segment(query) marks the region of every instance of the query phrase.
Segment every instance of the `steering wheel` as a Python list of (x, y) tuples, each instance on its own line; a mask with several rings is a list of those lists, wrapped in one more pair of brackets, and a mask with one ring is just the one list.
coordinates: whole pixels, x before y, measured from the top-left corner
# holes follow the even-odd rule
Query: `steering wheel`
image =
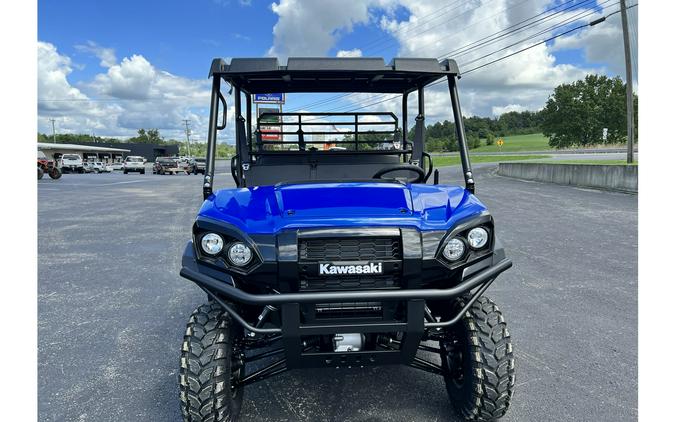
[(425, 176), (424, 170), (418, 166), (410, 164), (400, 164), (383, 168), (376, 172), (373, 176), (374, 179), (382, 179), (383, 175), (391, 172), (404, 170), (407, 171), (411, 171), (417, 174), (416, 178), (412, 180), (409, 180), (409, 183), (419, 183), (424, 180)]

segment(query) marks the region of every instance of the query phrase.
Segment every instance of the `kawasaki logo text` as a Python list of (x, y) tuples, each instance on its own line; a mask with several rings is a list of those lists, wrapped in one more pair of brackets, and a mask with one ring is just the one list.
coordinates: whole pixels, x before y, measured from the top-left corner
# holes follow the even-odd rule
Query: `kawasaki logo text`
[(372, 263), (361, 265), (336, 265), (329, 263), (325, 263), (319, 264), (319, 275), (355, 274), (383, 274), (382, 263)]

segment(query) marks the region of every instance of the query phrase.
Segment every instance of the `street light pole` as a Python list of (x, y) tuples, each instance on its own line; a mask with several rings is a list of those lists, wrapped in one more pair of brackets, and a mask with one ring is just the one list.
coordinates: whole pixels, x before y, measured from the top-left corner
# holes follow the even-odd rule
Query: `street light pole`
[(628, 29), (628, 24), (626, 8), (626, 0), (620, 0), (621, 17), (622, 21), (626, 73), (626, 83), (627, 129), (627, 164), (633, 163), (634, 124), (633, 109), (633, 96), (632, 67), (630, 51), (630, 45)]
[(53, 139), (53, 143), (56, 143), (55, 128), (55, 120), (54, 118), (50, 118), (52, 119), (48, 119), (51, 121), (52, 125)]
[(189, 127), (190, 121), (191, 120), (185, 119), (183, 121), (185, 125), (185, 131), (187, 143), (187, 148), (188, 156), (191, 156), (190, 151), (190, 141), (189, 137), (190, 133)]

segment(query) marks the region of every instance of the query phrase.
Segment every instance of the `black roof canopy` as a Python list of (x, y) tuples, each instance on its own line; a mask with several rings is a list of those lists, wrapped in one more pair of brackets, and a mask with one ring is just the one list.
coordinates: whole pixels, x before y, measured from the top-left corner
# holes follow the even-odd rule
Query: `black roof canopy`
[(440, 62), (433, 58), (395, 58), (386, 66), (383, 58), (302, 58), (290, 57), (286, 66), (280, 66), (277, 58), (232, 58), (229, 64), (222, 58), (213, 59), (209, 76), (219, 76), (248, 93), (301, 92), (353, 92), (402, 93), (412, 91), (448, 75), (459, 76), (458, 66), (454, 60), (446, 59)]

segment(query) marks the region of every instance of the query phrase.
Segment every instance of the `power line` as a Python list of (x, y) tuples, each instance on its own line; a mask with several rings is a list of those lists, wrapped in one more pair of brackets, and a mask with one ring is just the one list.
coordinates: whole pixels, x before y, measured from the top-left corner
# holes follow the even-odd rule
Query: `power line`
[[(400, 31), (402, 30), (396, 31), (396, 35), (406, 35), (414, 30), (414, 33), (410, 35), (410, 38), (414, 38), (426, 33), (440, 26), (445, 25), (471, 12), (479, 9), (488, 4), (487, 2), (480, 4), (446, 20), (422, 30), (416, 30), (419, 28), (428, 24), (428, 22), (435, 20), (460, 7), (441, 13), (433, 13), (435, 16), (427, 22), (406, 28), (401, 34)], [(392, 39), (384, 39), (384, 45), (392, 44)], [(512, 8), (523, 4), (530, 0), (523, 0), (516, 5), (509, 7)], [(389, 47), (381, 47), (375, 51), (381, 51)], [(371, 48), (367, 48), (363, 51), (371, 50)]]
[(537, 25), (551, 19), (568, 10), (576, 8), (578, 9), (585, 4), (593, 2), (595, 0), (585, 0), (580, 3), (576, 3), (566, 8), (557, 11), (547, 16), (542, 17), (518, 28), (518, 26), (529, 21), (554, 10), (557, 8), (576, 1), (574, 0), (569, 1), (554, 7), (506, 28), (498, 32), (454, 50), (441, 55), (442, 56), (456, 58), (484, 46), (493, 44), (499, 40)]
[[(465, 75), (490, 65), (506, 59), (540, 45), (583, 28), (593, 26), (604, 21), (608, 18), (620, 12), (621, 11), (617, 10), (596, 20), (573, 28), (519, 50), (471, 69), (462, 73)], [(375, 105), (398, 98), (402, 97), (402, 94), (395, 94), (397, 95), (368, 104), (349, 110), (350, 111), (355, 111)], [(445, 81), (440, 80), (426, 86), (431, 87), (439, 84)], [(628, 8), (636, 7), (639, 4), (637, 3)]]
[[(562, 28), (572, 23), (582, 19), (589, 16), (595, 12), (592, 10), (588, 11), (585, 11), (571, 17), (552, 27), (545, 29), (518, 41), (487, 54), (464, 63), (462, 65), (466, 65), (471, 64), (500, 52), (504, 51), (519, 44), (530, 40), (551, 31)], [(607, 0), (604, 2), (600, 4), (604, 4), (612, 0)], [(617, 5), (615, 3), (609, 6)], [(464, 72), (465, 74), (469, 72)]]
[[(436, 9), (431, 13), (422, 16), (418, 18), (416, 24), (412, 27), (403, 28), (399, 27), (398, 29), (391, 32), (390, 35), (401, 35), (406, 34), (411, 31), (425, 25), (425, 24), (438, 18), (446, 14), (451, 11), (458, 9), (458, 6), (442, 13), (438, 13), (443, 10), (460, 3), (464, 4), (466, 0), (458, 0), (447, 4)], [(391, 41), (388, 36), (382, 35), (359, 47), (364, 51), (370, 50), (374, 46), (381, 43), (382, 41), (389, 42)]]
[[(311, 109), (323, 105), (325, 105), (343, 98), (354, 95), (352, 93), (345, 93), (327, 98), (309, 103), (304, 104), (289, 111), (297, 111), (303, 109)], [(525, 0), (517, 4), (503, 9), (498, 12), (484, 19), (482, 19), (465, 28), (468, 28), (476, 25), (479, 23), (498, 15), (502, 12), (515, 8), (527, 2), (529, 0)], [(436, 25), (424, 31), (418, 32), (409, 38), (414, 38), (440, 25)], [(407, 28), (404, 33), (410, 32), (414, 29), (425, 25), (419, 23), (416, 26)], [(463, 13), (457, 16), (458, 17), (470, 11), (477, 9), (487, 3), (484, 3), (477, 7)], [(420, 20), (433, 15), (436, 13), (431, 13), (420, 18)], [(436, 9), (439, 11), (456, 3)], [(401, 30), (393, 31), (398, 35), (402, 35)], [(568, 0), (568, 2), (563, 4), (563, 5), (568, 3), (575, 0)], [(365, 45), (372, 45), (372, 42)], [(584, 0), (584, 2), (590, 1), (592, 0)], [(552, 9), (554, 9), (561, 6), (557, 6)], [(447, 25), (447, 21), (443, 23)], [(370, 48), (366, 48), (363, 50), (367, 50)], [(382, 52), (382, 49), (377, 50)]]
[[(474, 41), (450, 52), (441, 55), (438, 59), (442, 59), (443, 57), (451, 54), (456, 51), (462, 51), (462, 55), (480, 48), (489, 41), (482, 43), (484, 44), (474, 45), (487, 38), (499, 35), (500, 38), (510, 36), (514, 33), (518, 32), (525, 28), (537, 25), (547, 20), (563, 11), (576, 7), (577, 8), (590, 0), (585, 0), (549, 15), (535, 20), (522, 27), (513, 30), (509, 30), (528, 21), (566, 5), (575, 0), (572, 0), (558, 5), (525, 20), (487, 36), (479, 40)], [(514, 44), (515, 45), (556, 29), (565, 25), (558, 24), (548, 28), (536, 34)], [(593, 9), (612, 0), (607, 0), (591, 9), (586, 9), (582, 12), (574, 16), (575, 17), (585, 13), (589, 15), (593, 13)], [(325, 105), (334, 101), (329, 98), (319, 102), (320, 103), (306, 108), (314, 108), (319, 105)], [(349, 96), (354, 95), (353, 93), (349, 93), (334, 97), (335, 100)], [(487, 18), (470, 25), (468, 28), (488, 19)], [(349, 104), (340, 108), (350, 108)], [(562, 22), (570, 21), (571, 17)], [(507, 7), (505, 10), (511, 9)], [(498, 13), (490, 17), (500, 14)], [(503, 49), (498, 51), (503, 51)]]

